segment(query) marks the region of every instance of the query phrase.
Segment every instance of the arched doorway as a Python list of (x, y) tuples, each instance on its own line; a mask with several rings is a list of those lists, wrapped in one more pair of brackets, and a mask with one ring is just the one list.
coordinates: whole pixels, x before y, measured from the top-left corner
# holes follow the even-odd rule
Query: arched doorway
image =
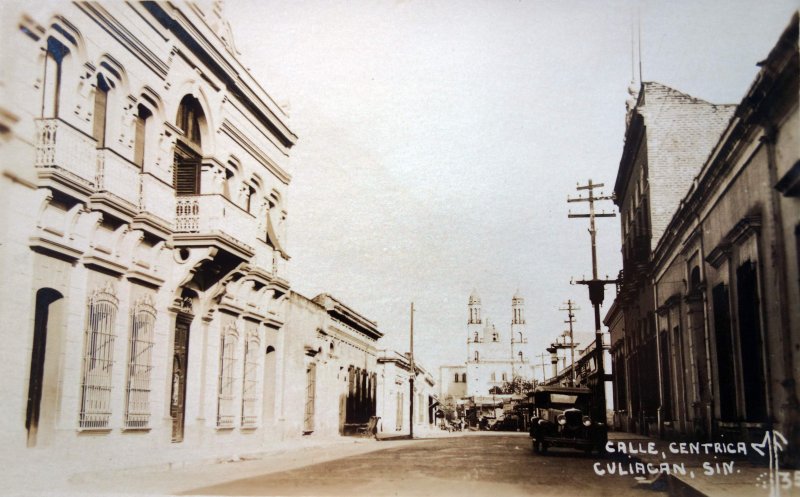
[[(46, 388), (53, 387), (56, 380), (56, 374), (46, 367), (47, 351), (51, 352), (51, 357), (57, 351), (53, 344), (52, 332), (61, 324), (61, 311), (63, 300), (63, 294), (51, 288), (42, 288), (36, 292), (33, 335), (25, 425), (27, 432), (27, 446), (36, 446), (38, 429), (42, 412), (43, 394)], [(47, 407), (54, 408), (55, 399), (52, 398), (48, 399), (52, 405)], [(48, 348), (48, 339), (49, 335), (51, 343)], [(57, 358), (50, 357), (51, 362)]]

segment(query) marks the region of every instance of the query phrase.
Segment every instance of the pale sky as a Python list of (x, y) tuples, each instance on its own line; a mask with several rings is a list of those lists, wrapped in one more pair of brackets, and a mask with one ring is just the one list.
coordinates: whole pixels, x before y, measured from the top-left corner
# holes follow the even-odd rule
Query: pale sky
[[(567, 204), (566, 197), (590, 178), (612, 190), (623, 147), (625, 102), (631, 78), (631, 20), (641, 13), (643, 80), (657, 81), (713, 103), (738, 103), (798, 5), (797, 1), (666, 1), (662, 2), (534, 1), (227, 1), (225, 7), (241, 57), (268, 93), (289, 111), (291, 128), (300, 138), (291, 155), (292, 182), (288, 194), (291, 287), (309, 297), (327, 291), (380, 325), (387, 349), (408, 350), (409, 304), (415, 301), (415, 356), (438, 378), (438, 365), (463, 363), (466, 357), (467, 300), (471, 290), (478, 289), (486, 315), (508, 336), (512, 296), (518, 288), (525, 301), (530, 354), (538, 354), (565, 329), (566, 314), (558, 309), (568, 298), (578, 302), (576, 331), (593, 331), (593, 318), (586, 288), (569, 282), (592, 274), (587, 220), (568, 220), (567, 211), (579, 212), (585, 204)], [(615, 276), (621, 267), (618, 218), (598, 220), (598, 255), (601, 275)], [(614, 288), (609, 286), (603, 316), (612, 302)]]

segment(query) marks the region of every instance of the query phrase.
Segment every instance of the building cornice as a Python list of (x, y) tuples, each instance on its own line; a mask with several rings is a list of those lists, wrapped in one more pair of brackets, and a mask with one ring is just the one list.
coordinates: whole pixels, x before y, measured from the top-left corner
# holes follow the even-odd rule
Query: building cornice
[(176, 8), (171, 2), (162, 2), (148, 1), (143, 3), (145, 9), (151, 13), (164, 27), (176, 36), (189, 51), (206, 65), (227, 87), (228, 91), (238, 99), (278, 141), (281, 147), (290, 148), (297, 142), (297, 137), (288, 127), (282, 118), (278, 115), (279, 107), (273, 102), (276, 110), (271, 109), (267, 102), (271, 100), (264, 90), (260, 88), (240, 62), (229, 54), (217, 37), (204, 22), (195, 22), (187, 16), (184, 10)]
[(245, 150), (257, 161), (267, 169), (283, 183), (288, 185), (291, 179), (291, 175), (278, 165), (259, 149), (259, 147), (247, 137), (232, 123), (225, 118), (220, 127), (221, 130)]
[[(614, 188), (615, 197), (614, 202), (621, 207), (624, 200), (631, 173), (643, 139), (644, 139), (646, 126), (645, 125), (643, 116), (638, 112), (638, 104), (636, 109), (634, 109), (630, 123), (626, 130), (624, 147)], [(644, 88), (642, 88), (640, 99), (644, 96)]]
[(120, 22), (116, 19), (98, 2), (76, 2), (75, 5), (93, 20), (122, 46), (126, 48), (147, 67), (155, 74), (162, 79), (165, 79), (169, 70), (167, 63), (162, 60), (142, 42), (141, 38), (132, 33)]

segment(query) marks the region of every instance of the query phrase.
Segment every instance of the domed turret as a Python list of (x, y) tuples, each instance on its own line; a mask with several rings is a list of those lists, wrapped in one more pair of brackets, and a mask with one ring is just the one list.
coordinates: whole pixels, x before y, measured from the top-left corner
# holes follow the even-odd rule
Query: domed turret
[(524, 313), (524, 298), (520, 294), (518, 289), (512, 297), (512, 324), (525, 324)]
[(480, 297), (477, 293), (476, 289), (473, 289), (472, 293), (470, 294), (469, 299), (468, 305), (480, 305), (481, 303)]
[(468, 320), (468, 324), (477, 324), (481, 323), (480, 311), (481, 301), (475, 289), (471, 292), (468, 303), (468, 311), (469, 315)]

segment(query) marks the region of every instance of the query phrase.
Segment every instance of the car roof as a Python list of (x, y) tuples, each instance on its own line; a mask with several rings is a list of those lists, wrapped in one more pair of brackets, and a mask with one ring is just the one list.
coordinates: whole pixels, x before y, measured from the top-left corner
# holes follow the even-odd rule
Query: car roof
[(533, 393), (551, 393), (574, 394), (590, 394), (591, 392), (590, 388), (578, 387), (547, 386), (538, 386)]

